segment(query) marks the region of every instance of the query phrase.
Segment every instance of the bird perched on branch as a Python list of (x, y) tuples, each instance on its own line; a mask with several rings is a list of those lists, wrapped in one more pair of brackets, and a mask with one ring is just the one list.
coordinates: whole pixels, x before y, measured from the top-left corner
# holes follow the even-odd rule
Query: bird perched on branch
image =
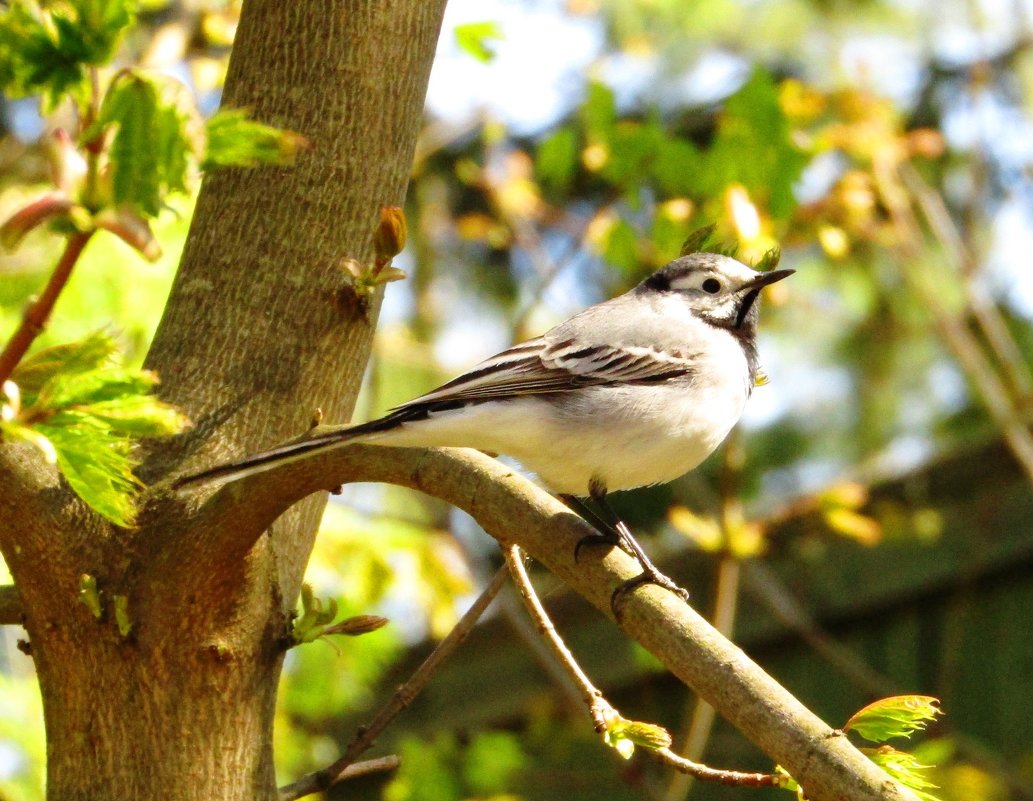
[[(623, 547), (641, 561), (643, 573), (618, 589), (613, 597), (643, 583), (655, 583), (685, 597), (684, 591), (657, 569), (607, 502), (607, 493), (671, 481), (696, 467), (715, 450), (739, 419), (758, 375), (756, 340), (759, 295), (763, 288), (792, 274), (792, 270), (759, 271), (720, 253), (694, 252), (673, 260), (627, 293), (584, 310), (539, 337), (514, 345), (434, 390), (400, 406), (382, 418), (284, 445), (178, 480), (176, 486), (229, 482), (331, 449), (357, 443), (403, 447), (466, 447), (513, 456), (598, 530), (604, 541)], [(775, 251), (758, 266), (772, 268), (778, 263)], [(580, 499), (592, 499), (595, 509)]]

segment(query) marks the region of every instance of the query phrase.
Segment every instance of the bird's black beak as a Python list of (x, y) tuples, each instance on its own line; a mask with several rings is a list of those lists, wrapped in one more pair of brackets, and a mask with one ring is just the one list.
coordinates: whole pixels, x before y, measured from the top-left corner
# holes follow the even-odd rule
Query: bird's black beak
[(762, 273), (741, 287), (739, 291), (743, 296), (736, 317), (735, 324), (737, 328), (741, 327), (760, 294), (761, 289), (787, 277), (796, 271), (791, 269), (783, 269)]
[(796, 271), (792, 269), (783, 269), (763, 273), (758, 276), (741, 287), (740, 291), (747, 291), (762, 288), (779, 281), (793, 274)]

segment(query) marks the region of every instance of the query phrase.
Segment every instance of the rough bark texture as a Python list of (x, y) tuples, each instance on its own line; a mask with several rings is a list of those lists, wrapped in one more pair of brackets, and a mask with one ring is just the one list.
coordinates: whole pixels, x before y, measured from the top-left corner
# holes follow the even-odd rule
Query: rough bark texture
[[(332, 420), (347, 421), (368, 355), (378, 299), (363, 309), (338, 265), (345, 256), (368, 262), (379, 206), (403, 201), (445, 0), (319, 2), (315, 0), (251, 0), (244, 5), (223, 103), (248, 108), (257, 119), (303, 133), (311, 143), (293, 168), (219, 172), (205, 180), (184, 258), (147, 363), (163, 378), (162, 396), (184, 408), (197, 425), (188, 436), (151, 446), (142, 475), (151, 482), (177, 470), (269, 444), (304, 430), (317, 406)], [(14, 577), (43, 693), (48, 745), (48, 796), (52, 801), (272, 799), (276, 790), (271, 751), (273, 709), (288, 616), (297, 594), (325, 496), (312, 497), (285, 514), (266, 535), (229, 526), (215, 532), (196, 524), (177, 502), (150, 502), (133, 532), (105, 526), (71, 496), (51, 468), (24, 447), (5, 446), (0, 463), (0, 515), (5, 519), (0, 545)], [(79, 576), (96, 576), (105, 614), (97, 621), (77, 598)], [(123, 606), (132, 631), (116, 626), (115, 604)]]

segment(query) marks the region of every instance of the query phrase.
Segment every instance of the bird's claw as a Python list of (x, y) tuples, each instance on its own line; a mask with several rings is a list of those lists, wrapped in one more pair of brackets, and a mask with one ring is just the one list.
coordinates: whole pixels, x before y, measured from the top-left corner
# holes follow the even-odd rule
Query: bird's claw
[(615, 618), (619, 621), (621, 616), (620, 607), (623, 599), (631, 592), (641, 586), (651, 584), (658, 586), (671, 592), (688, 604), (690, 596), (689, 592), (665, 575), (654, 568), (644, 570), (641, 574), (618, 585), (611, 595), (610, 604)]

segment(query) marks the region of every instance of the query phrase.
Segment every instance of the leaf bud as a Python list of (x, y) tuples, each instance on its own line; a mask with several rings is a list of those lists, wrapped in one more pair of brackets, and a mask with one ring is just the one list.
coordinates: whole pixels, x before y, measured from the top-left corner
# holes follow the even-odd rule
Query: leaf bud
[(405, 247), (407, 232), (406, 222), (403, 210), (397, 206), (382, 206), (380, 210), (380, 217), (374, 236), (374, 249), (377, 263), (385, 265)]

